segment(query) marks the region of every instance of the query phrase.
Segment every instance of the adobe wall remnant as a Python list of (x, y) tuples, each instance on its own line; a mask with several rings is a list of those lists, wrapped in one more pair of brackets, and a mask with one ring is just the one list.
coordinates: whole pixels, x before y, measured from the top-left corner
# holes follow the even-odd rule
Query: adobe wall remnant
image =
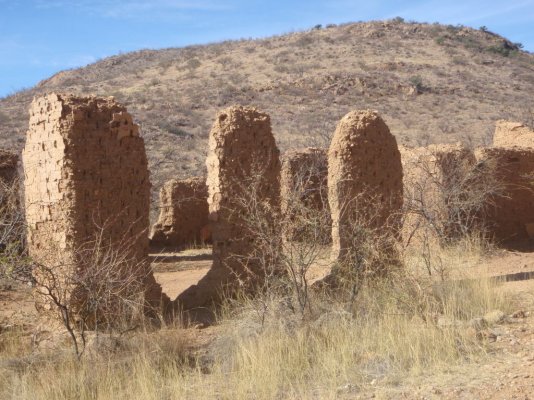
[[(476, 162), (474, 153), (460, 143), (453, 144), (440, 144), (417, 148), (399, 147), (403, 168), (404, 205), (406, 213), (402, 231), (403, 240), (408, 244), (413, 241), (429, 240), (436, 241), (453, 238), (463, 233), (462, 229), (469, 229), (473, 222), (467, 209), (470, 205), (467, 198), (471, 184), (470, 180), (473, 175), (473, 168)], [(463, 206), (462, 211), (457, 208)]]
[(513, 246), (526, 244), (534, 239), (534, 155), (534, 149), (517, 147), (511, 148), (495, 147), (477, 149), (475, 153), (479, 168), (491, 169), (503, 186), (503, 193), (492, 198), (486, 209), (489, 234), (500, 243)]
[(328, 194), (327, 181), (328, 167), (327, 150), (320, 148), (307, 148), (305, 149), (287, 151), (282, 158), (281, 181), (281, 211), (286, 221), (284, 225), (284, 238), (289, 241), (318, 240), (325, 245), (331, 242), (331, 222), (328, 201)]
[(208, 223), (209, 210), (207, 198), (208, 194), (205, 178), (200, 177), (179, 180), (174, 179), (166, 182), (160, 191), (160, 213), (157, 223), (152, 227), (151, 238), (151, 247), (164, 248), (176, 248), (194, 244), (209, 242), (211, 238), (206, 236), (205, 232), (209, 232)]
[[(25, 206), (28, 229), (27, 235), (30, 254), (34, 260), (55, 271), (59, 280), (75, 271), (93, 267), (81, 254), (102, 231), (103, 243), (118, 252), (126, 253), (131, 263), (144, 280), (146, 299), (151, 302), (159, 301), (162, 294), (151, 273), (148, 261), (148, 242), (150, 183), (143, 139), (139, 135), (138, 127), (124, 108), (112, 98), (81, 97), (53, 93), (33, 100), (30, 111), (30, 124), (22, 156), (25, 176)], [(67, 301), (72, 301), (77, 287), (67, 287)], [(43, 307), (48, 308), (45, 301)]]
[[(209, 136), (209, 153), (206, 161), (207, 169), (208, 200), (212, 230), (213, 252), (213, 265), (207, 275), (196, 285), (185, 291), (178, 298), (179, 306), (188, 309), (203, 306), (216, 299), (225, 285), (236, 285), (239, 280), (258, 280), (264, 273), (262, 262), (257, 258), (260, 244), (256, 238), (257, 234), (248, 221), (252, 217), (251, 200), (258, 200), (259, 213), (271, 209), (275, 214), (279, 208), (280, 194), (280, 169), (279, 152), (271, 130), (270, 117), (254, 108), (237, 106), (226, 109), (218, 114)], [(270, 262), (267, 255), (266, 263)]]
[(494, 133), (493, 142), (493, 147), (503, 147), (508, 148), (518, 146), (516, 147), (534, 148), (534, 130), (521, 123), (503, 120), (496, 121), (496, 128)]
[(328, 187), (329, 201), (332, 217), (332, 239), (333, 243), (332, 254), (334, 260), (342, 263), (353, 251), (353, 224), (360, 220), (370, 227), (397, 234), (401, 209), (403, 204), (402, 168), (401, 159), (396, 140), (385, 123), (376, 111), (364, 110), (362, 111), (352, 111), (342, 118), (337, 127), (328, 152)]

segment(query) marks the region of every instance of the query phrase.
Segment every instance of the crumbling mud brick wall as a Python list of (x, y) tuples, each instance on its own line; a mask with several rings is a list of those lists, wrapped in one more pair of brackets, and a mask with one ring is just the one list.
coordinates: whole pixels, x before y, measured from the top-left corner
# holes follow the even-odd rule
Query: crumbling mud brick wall
[(534, 148), (534, 130), (521, 123), (502, 120), (497, 121), (493, 139), (493, 147), (505, 147), (507, 148), (517, 146), (519, 147)]
[(205, 305), (216, 299), (224, 285), (234, 286), (240, 280), (261, 279), (265, 272), (262, 268), (269, 263), (269, 259), (259, 260), (257, 233), (250, 221), (254, 213), (277, 212), (280, 202), (280, 167), (279, 153), (271, 129), (270, 116), (253, 108), (243, 107), (231, 107), (218, 114), (209, 136), (209, 150), (206, 162), (207, 170), (208, 200), (212, 230), (213, 252), (213, 265), (207, 275), (196, 285), (187, 290), (179, 296), (178, 301), (181, 307), (188, 309)]
[(319, 148), (307, 148), (298, 150), (289, 150), (282, 158), (281, 181), (281, 210), (285, 220), (284, 225), (284, 239), (290, 241), (315, 240), (323, 244), (331, 243), (331, 221), (328, 200), (327, 178), (328, 170), (327, 150)]
[(177, 248), (189, 245), (206, 243), (210, 241), (210, 237), (204, 234), (209, 231), (208, 222), (209, 210), (207, 198), (208, 194), (205, 178), (198, 177), (181, 180), (171, 180), (165, 183), (160, 192), (160, 212), (158, 220), (151, 230), (151, 247), (160, 248)]
[(474, 153), (459, 143), (454, 144), (442, 144), (416, 148), (399, 147), (403, 168), (403, 182), (405, 217), (403, 223), (402, 236), (405, 244), (419, 243), (423, 240), (439, 241), (457, 237), (473, 226), (473, 217), (470, 213), (469, 194), (472, 184), (473, 172), (476, 161)]
[(376, 111), (352, 111), (341, 119), (337, 127), (328, 152), (328, 190), (332, 221), (333, 259), (342, 263), (353, 251), (354, 224), (362, 222), (371, 228), (398, 234), (400, 215), (403, 204), (402, 168), (401, 159), (396, 140)]
[[(148, 239), (150, 183), (143, 139), (139, 135), (138, 127), (124, 108), (112, 98), (82, 97), (58, 94), (48, 94), (33, 101), (30, 111), (30, 124), (23, 155), (26, 218), (28, 226), (28, 242), (30, 254), (35, 261), (55, 270), (59, 276), (66, 276), (78, 269), (91, 268), (80, 254), (85, 253), (100, 233), (104, 243), (119, 252), (126, 252), (137, 272), (142, 273), (146, 282), (146, 294), (149, 301), (157, 301), (161, 295), (161, 291), (149, 270), (148, 255)], [(71, 295), (77, 289), (72, 287)]]
[(534, 150), (520, 147), (510, 148), (495, 147), (479, 149), (475, 152), (479, 168), (489, 170), (496, 174), (496, 178), (502, 185), (502, 193), (491, 198), (486, 210), (486, 216), (488, 232), (498, 243), (513, 246), (522, 246), (534, 240)]

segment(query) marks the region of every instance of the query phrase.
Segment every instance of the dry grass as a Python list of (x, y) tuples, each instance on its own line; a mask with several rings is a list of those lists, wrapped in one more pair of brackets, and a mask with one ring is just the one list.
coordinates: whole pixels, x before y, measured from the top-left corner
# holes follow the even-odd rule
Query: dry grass
[[(511, 299), (490, 280), (442, 280), (428, 275), (414, 253), (407, 260), (407, 267), (390, 278), (367, 282), (355, 298), (350, 300), (341, 292), (332, 294), (316, 293), (312, 297), (313, 313), (305, 316), (290, 307), (286, 297), (272, 291), (262, 296), (234, 301), (222, 313), (216, 339), (198, 351), (190, 344), (195, 342), (190, 331), (171, 327), (154, 332), (134, 333), (107, 340), (93, 346), (79, 362), (59, 345), (54, 352), (44, 354), (42, 350), (32, 350), (23, 332), (1, 332), (0, 337), (0, 399), (164, 399), (187, 398), (246, 399), (338, 398), (342, 393), (394, 385), (406, 378), (430, 371), (438, 371), (453, 365), (475, 362), (486, 356), (486, 343), (476, 336), (469, 324), (469, 319), (482, 316), (488, 311), (498, 309), (506, 313), (510, 311)], [(442, 265), (451, 270), (461, 270), (478, 261), (484, 251), (476, 241), (465, 241), (456, 246), (434, 252)]]

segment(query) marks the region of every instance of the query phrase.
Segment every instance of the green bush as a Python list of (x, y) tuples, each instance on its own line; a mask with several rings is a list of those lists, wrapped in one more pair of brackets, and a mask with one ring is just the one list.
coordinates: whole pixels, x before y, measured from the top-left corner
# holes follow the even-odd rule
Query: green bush
[(416, 88), (418, 92), (421, 92), (425, 90), (425, 86), (423, 82), (423, 78), (419, 75), (417, 75), (409, 78), (410, 83)]

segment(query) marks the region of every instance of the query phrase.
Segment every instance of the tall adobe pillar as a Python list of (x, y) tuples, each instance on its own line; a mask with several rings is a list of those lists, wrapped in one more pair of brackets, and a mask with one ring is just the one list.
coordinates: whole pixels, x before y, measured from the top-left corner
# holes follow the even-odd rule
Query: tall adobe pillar
[[(250, 223), (254, 213), (270, 209), (275, 212), (279, 209), (280, 193), (280, 167), (279, 152), (272, 133), (269, 116), (253, 108), (239, 107), (231, 107), (218, 114), (210, 134), (207, 164), (208, 201), (212, 231), (213, 253), (214, 258), (212, 267), (208, 273), (197, 285), (193, 286), (180, 295), (178, 299), (181, 307), (188, 309), (205, 305), (214, 300), (225, 285), (232, 287), (240, 280), (257, 282), (265, 272), (261, 269), (270, 263), (269, 255), (262, 252), (260, 241), (256, 240), (257, 233)], [(262, 209), (251, 209), (255, 204)], [(268, 218), (263, 222), (270, 222)]]
[(342, 262), (354, 249), (355, 226), (362, 222), (381, 234), (385, 231), (389, 231), (393, 234), (397, 233), (403, 201), (402, 167), (400, 154), (395, 138), (377, 112), (365, 110), (350, 112), (339, 122), (330, 146), (328, 156), (328, 193), (332, 219), (333, 260)]
[[(28, 227), (28, 242), (30, 254), (35, 261), (50, 269), (60, 280), (67, 277), (74, 271), (83, 271), (94, 266), (87, 260), (96, 239), (101, 238), (101, 246), (124, 257), (144, 282), (147, 300), (158, 302), (162, 292), (151, 274), (148, 259), (148, 240), (150, 185), (144, 142), (126, 109), (112, 98), (78, 97), (71, 95), (49, 94), (33, 101), (30, 111), (30, 124), (23, 153), (26, 216)], [(77, 287), (67, 287), (66, 301), (70, 302)]]

